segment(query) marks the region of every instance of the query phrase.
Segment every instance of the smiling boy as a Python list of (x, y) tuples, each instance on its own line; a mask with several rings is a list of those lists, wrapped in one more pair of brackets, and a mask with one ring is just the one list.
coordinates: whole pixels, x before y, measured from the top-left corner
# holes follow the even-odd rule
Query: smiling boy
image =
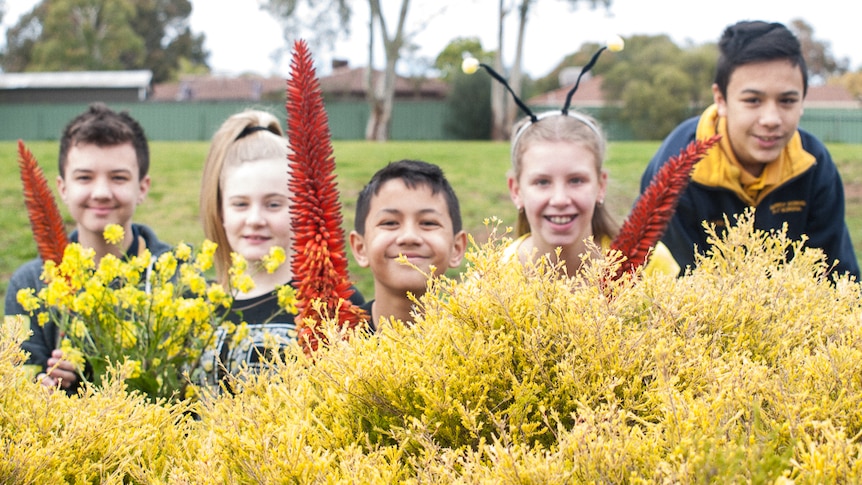
[[(459, 266), (466, 250), (466, 234), (462, 229), (459, 203), (454, 191), (439, 167), (422, 161), (403, 160), (389, 164), (377, 172), (363, 189), (358, 197), (354, 227), (349, 239), (354, 258), (361, 267), (370, 268), (374, 278), (374, 298), (362, 306), (369, 313), (372, 329), (381, 317), (392, 317), (407, 322), (412, 321), (413, 304), (407, 293), (420, 298), (426, 291), (427, 275), (440, 275), (447, 269)], [(410, 264), (403, 264), (398, 258), (403, 255)]]
[(819, 140), (799, 127), (808, 85), (807, 69), (798, 39), (782, 24), (757, 21), (742, 21), (726, 28), (719, 43), (720, 53), (713, 87), (714, 103), (699, 117), (685, 121), (668, 136), (644, 172), (641, 183), (641, 193), (663, 164), (693, 140), (707, 138), (717, 133), (723, 136), (719, 146), (714, 148), (695, 166), (690, 183), (680, 199), (677, 210), (662, 240), (668, 246), (683, 271), (695, 264), (695, 250), (705, 253), (709, 248), (702, 222), (723, 226), (725, 215), (729, 218), (752, 206), (755, 210), (755, 226), (762, 230), (779, 229), (787, 223), (787, 235), (793, 239), (808, 236), (808, 246), (822, 249), (836, 274), (848, 273), (859, 278), (859, 267), (845, 221), (845, 205), (842, 181), (829, 152)]
[[(148, 226), (132, 223), (132, 218), (138, 205), (143, 202), (150, 188), (148, 143), (143, 130), (137, 121), (125, 112), (118, 113), (97, 102), (66, 125), (60, 140), (57, 186), (60, 195), (76, 225), (69, 239), (95, 251), (95, 263), (109, 253), (118, 257), (139, 255), (148, 249), (154, 258), (172, 248), (160, 241)], [(77, 386), (78, 376), (72, 364), (62, 358), (62, 353), (58, 348), (58, 327), (50, 321), (41, 327), (37, 322), (37, 315), (31, 315), (32, 336), (21, 345), (29, 354), (26, 364), (38, 368), (39, 378), (43, 385), (54, 388), (58, 385), (70, 392)], [(16, 299), (19, 289), (32, 288), (37, 292), (45, 285), (40, 278), (43, 262), (39, 257), (24, 264), (12, 275), (6, 294), (5, 315), (28, 314)], [(110, 224), (118, 224), (124, 228), (124, 240), (118, 244), (109, 244), (103, 236), (104, 228)]]

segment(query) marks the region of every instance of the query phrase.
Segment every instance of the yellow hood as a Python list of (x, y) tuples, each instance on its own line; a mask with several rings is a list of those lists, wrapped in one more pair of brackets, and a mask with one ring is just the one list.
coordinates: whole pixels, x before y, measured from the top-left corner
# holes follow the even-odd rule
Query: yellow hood
[(763, 173), (758, 177), (754, 177), (744, 170), (734, 155), (727, 132), (727, 119), (719, 116), (716, 105), (711, 105), (702, 115), (697, 126), (696, 139), (708, 138), (717, 133), (722, 135), (719, 146), (713, 147), (701, 161), (696, 164), (692, 176), (692, 180), (702, 185), (725, 188), (734, 192), (744, 201), (752, 206), (758, 205), (772, 190), (810, 168), (815, 162), (815, 157), (803, 149), (798, 130), (776, 160), (765, 165)]

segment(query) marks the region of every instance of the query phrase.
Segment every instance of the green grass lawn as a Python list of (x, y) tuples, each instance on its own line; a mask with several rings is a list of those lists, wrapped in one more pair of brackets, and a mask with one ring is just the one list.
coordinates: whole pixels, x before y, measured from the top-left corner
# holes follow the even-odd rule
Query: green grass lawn
[[(339, 188), (342, 200), (345, 232), (352, 228), (356, 196), (373, 173), (388, 162), (406, 158), (419, 159), (441, 165), (460, 198), (465, 228), (479, 241), (486, 239), (487, 231), (483, 221), (495, 215), (506, 225), (513, 225), (515, 213), (506, 188), (506, 175), (509, 165), (509, 143), (481, 142), (390, 142), (341, 141), (334, 143)], [(198, 216), (198, 199), (201, 170), (209, 142), (152, 142), (151, 147), (151, 167), (152, 187), (147, 201), (138, 208), (136, 220), (154, 228), (162, 239), (173, 244), (182, 241), (197, 244), (204, 238)], [(0, 248), (0, 292), (4, 295), (11, 274), (21, 263), (35, 256), (36, 251), (23, 201), (17, 161), (17, 147), (15, 142), (0, 142), (0, 167), (7, 176), (0, 180)], [(638, 192), (641, 172), (658, 146), (658, 142), (614, 142), (610, 146), (607, 168), (609, 175), (608, 204), (621, 223)], [(847, 186), (847, 218), (857, 253), (862, 254), (862, 145), (829, 145)], [(57, 171), (57, 142), (34, 142), (28, 144), (53, 186)], [(370, 274), (354, 265), (349, 249), (351, 277), (366, 297), (373, 295)], [(67, 221), (71, 222), (65, 207), (60, 204)]]

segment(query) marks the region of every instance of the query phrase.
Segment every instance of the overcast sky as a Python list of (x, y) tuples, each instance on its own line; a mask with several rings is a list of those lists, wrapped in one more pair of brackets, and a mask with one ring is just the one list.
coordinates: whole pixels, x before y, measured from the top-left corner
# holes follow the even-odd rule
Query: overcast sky
[[(726, 26), (739, 20), (765, 20), (786, 23), (800, 17), (813, 27), (815, 38), (829, 43), (836, 58), (849, 58), (854, 71), (862, 62), (859, 19), (854, 0), (724, 0), (720, 2), (695, 0), (613, 0), (610, 13), (581, 6), (574, 10), (566, 0), (536, 0), (529, 18), (524, 53), (524, 68), (533, 78), (545, 75), (566, 55), (576, 51), (584, 42), (603, 42), (612, 32), (626, 37), (635, 34), (667, 34), (678, 44), (716, 41)], [(259, 0), (192, 0), (193, 8), (191, 23), (193, 31), (206, 33), (206, 47), (211, 53), (210, 64), (214, 71), (230, 74), (245, 72), (286, 75), (288, 68), (286, 55), (278, 65), (274, 61), (273, 53), (285, 44), (278, 23), (259, 8)], [(496, 21), (498, 0), (412, 0), (407, 31), (418, 32), (412, 40), (421, 47), (417, 55), (432, 60), (455, 37), (478, 37), (487, 51), (496, 48)], [(348, 59), (353, 66), (367, 65), (368, 10), (366, 1), (353, 0), (354, 20), (350, 39), (341, 40), (333, 52), (313, 52), (322, 72), (326, 71), (332, 56)], [(33, 8), (36, 0), (6, 0), (7, 10), (2, 30), (15, 23), (21, 14)], [(517, 26), (515, 15), (511, 15), (505, 26), (504, 59), (512, 61)], [(401, 2), (396, 0), (382, 0), (391, 26)], [(374, 63), (379, 66), (383, 59), (382, 53), (378, 53)], [(421, 23), (428, 23), (424, 29), (417, 28)]]

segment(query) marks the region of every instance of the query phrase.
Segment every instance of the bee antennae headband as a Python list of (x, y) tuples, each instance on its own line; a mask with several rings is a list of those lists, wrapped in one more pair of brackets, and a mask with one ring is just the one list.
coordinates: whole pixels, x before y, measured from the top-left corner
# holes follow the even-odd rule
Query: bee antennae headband
[(564, 105), (560, 111), (549, 111), (536, 115), (517, 95), (505, 79), (491, 67), (486, 64), (479, 62), (476, 58), (469, 56), (462, 61), (462, 70), (467, 74), (473, 74), (482, 66), (492, 77), (503, 85), (512, 96), (515, 102), (524, 113), (529, 117), (530, 121), (523, 124), (513, 138), (512, 145), (512, 154), (514, 154), (518, 141), (525, 130), (534, 123), (549, 116), (558, 115), (568, 116), (576, 119), (587, 125), (597, 136), (602, 136), (600, 131), (593, 121), (576, 112), (569, 111), (573, 95), (577, 90), (582, 78), (595, 64), (602, 52), (607, 49), (616, 52), (622, 50), (624, 45), (622, 38), (614, 36), (607, 44), (599, 49), (581, 71), (573, 87), (567, 94)]

